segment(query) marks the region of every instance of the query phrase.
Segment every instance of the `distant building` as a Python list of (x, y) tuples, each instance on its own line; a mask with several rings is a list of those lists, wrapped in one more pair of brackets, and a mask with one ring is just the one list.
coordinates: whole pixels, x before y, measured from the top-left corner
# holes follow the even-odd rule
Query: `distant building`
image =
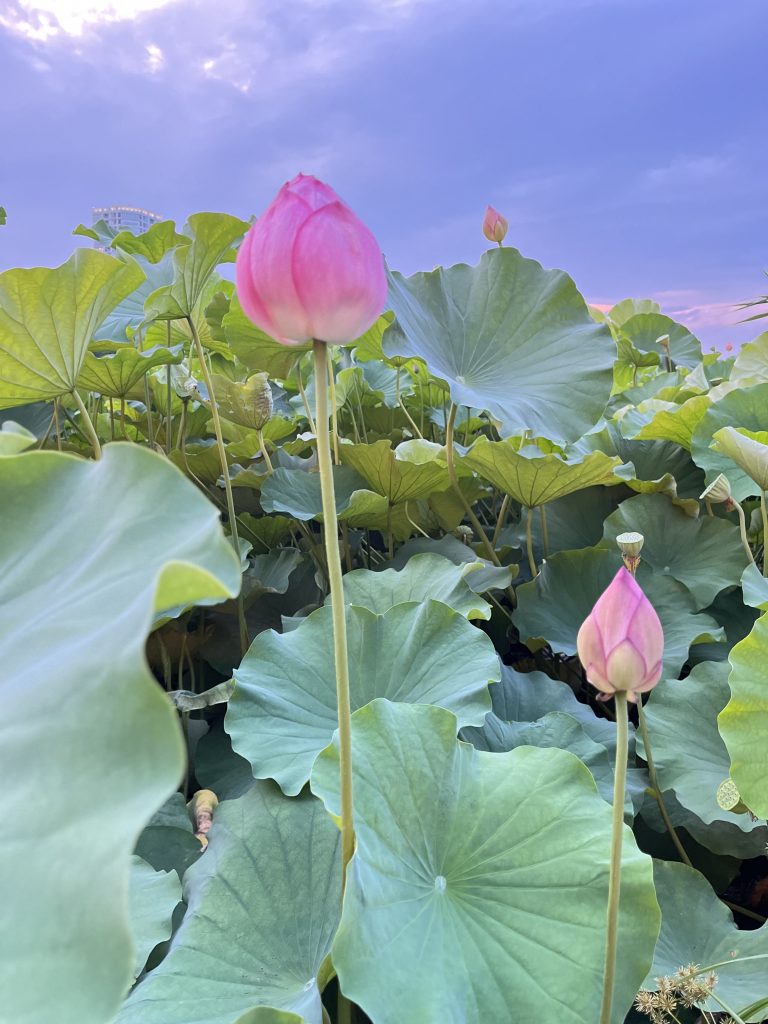
[[(137, 235), (147, 231), (151, 225), (163, 219), (161, 216), (145, 209), (129, 206), (92, 207), (93, 223), (102, 220), (116, 232), (127, 230)], [(113, 252), (110, 248), (97, 243), (95, 247), (107, 252)]]

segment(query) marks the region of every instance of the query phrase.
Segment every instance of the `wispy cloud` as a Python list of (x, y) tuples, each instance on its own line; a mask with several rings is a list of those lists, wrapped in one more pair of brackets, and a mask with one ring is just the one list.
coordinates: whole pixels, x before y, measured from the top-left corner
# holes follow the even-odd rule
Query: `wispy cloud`
[(720, 178), (731, 170), (732, 160), (727, 156), (715, 155), (680, 156), (665, 164), (649, 169), (645, 176), (645, 181), (648, 186), (665, 188), (696, 185), (707, 183)]
[(59, 37), (80, 38), (89, 29), (124, 21), (131, 21), (143, 14), (163, 8), (178, 0), (6, 0), (0, 8), (0, 26), (27, 40), (40, 43)]

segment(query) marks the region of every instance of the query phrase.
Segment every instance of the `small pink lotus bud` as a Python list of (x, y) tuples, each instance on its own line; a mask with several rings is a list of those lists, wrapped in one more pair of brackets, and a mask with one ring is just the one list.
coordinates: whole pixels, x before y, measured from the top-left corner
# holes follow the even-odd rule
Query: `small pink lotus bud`
[(632, 575), (623, 566), (595, 604), (591, 613), (581, 626), (577, 638), (577, 650), (589, 682), (604, 694), (611, 696), (618, 691), (626, 691), (629, 701), (636, 701), (636, 694), (652, 689), (661, 677), (664, 640), (662, 626), (653, 607)]
[(731, 352), (733, 349), (733, 345), (732, 343), (728, 343), (724, 346), (724, 350), (727, 352)]
[(358, 338), (373, 324), (385, 306), (387, 289), (383, 257), (373, 234), (331, 188), (312, 176), (300, 175), (284, 185), (260, 219), (249, 230), (239, 250), (236, 262), (236, 283), (239, 300), (247, 316), (266, 333), (284, 344), (301, 344), (313, 338), (332, 344), (345, 344)]
[(506, 236), (508, 229), (508, 221), (496, 210), (492, 207), (488, 205), (483, 222), (483, 232), (485, 236), (489, 241), (501, 244)]

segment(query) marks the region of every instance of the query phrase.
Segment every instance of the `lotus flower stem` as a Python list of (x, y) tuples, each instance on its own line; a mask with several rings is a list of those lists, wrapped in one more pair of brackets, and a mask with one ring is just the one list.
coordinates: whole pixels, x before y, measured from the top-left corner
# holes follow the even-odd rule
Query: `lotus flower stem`
[[(166, 443), (165, 445), (166, 455), (170, 456), (172, 439), (172, 384), (171, 363), (166, 365)], [(170, 319), (166, 323), (166, 335), (167, 347), (171, 349), (171, 328)]]
[(453, 402), (446, 423), (445, 443), (447, 467), (452, 488), (459, 499), (472, 525), (486, 552), (487, 557), (497, 566), (501, 565), (494, 548), (467, 500), (459, 484), (454, 463), (454, 429), (458, 406)]
[(658, 805), (660, 813), (668, 833), (682, 861), (689, 867), (694, 867), (683, 846), (669, 815), (658, 780), (650, 742), (648, 728), (641, 698), (638, 694), (637, 704), (639, 729), (643, 742), (645, 759), (647, 763), (649, 777), (654, 797)]
[(338, 434), (338, 415), (336, 399), (335, 374), (334, 370), (333, 359), (327, 359), (329, 388), (330, 392), (333, 454), (333, 460), (335, 465), (339, 465), (340, 461), (339, 455)]
[[(216, 440), (224, 482), (231, 539), (239, 565), (241, 559), (236, 515), (229, 471), (218, 409), (211, 377), (197, 330), (191, 317), (187, 318), (198, 361), (200, 365), (208, 395)], [(237, 607), (241, 652), (243, 656), (250, 646), (245, 618), (242, 593), (237, 597)], [(168, 371), (168, 379), (170, 382), (170, 365)], [(170, 414), (170, 397), (169, 399), (169, 416)]]
[(423, 439), (422, 433), (408, 411), (402, 400), (400, 390), (400, 367), (398, 366), (396, 370), (395, 388), (396, 398), (396, 402), (405, 416), (414, 433), (418, 438)]
[(760, 503), (763, 531), (763, 575), (768, 576), (768, 557), (765, 556), (768, 549), (768, 509), (766, 505), (766, 492), (761, 489), (760, 494)]
[(505, 525), (511, 500), (511, 496), (506, 494), (502, 502), (492, 539), (492, 544), (495, 549), (498, 543), (501, 532)]
[(186, 411), (188, 400), (182, 400), (182, 408), (176, 442), (175, 449), (180, 451), (185, 440), (186, 424)]
[(316, 435), (317, 429), (303, 384), (301, 374), (301, 362), (300, 357), (296, 364), (297, 386), (300, 395), (304, 406), (306, 415), (311, 432)]
[(737, 512), (739, 520), (739, 525), (741, 541), (749, 562), (754, 564), (754, 557), (748, 540), (745, 514), (742, 506), (740, 502), (733, 501), (733, 505)]
[(526, 547), (529, 566), (532, 578), (536, 577), (538, 572), (535, 561), (532, 540), (532, 526), (533, 508), (527, 506), (526, 511)]
[(273, 467), (263, 436), (263, 430), (259, 428), (258, 433), (259, 446), (266, 466), (270, 475), (273, 471)]
[(150, 448), (154, 449), (155, 444), (153, 419), (152, 412), (152, 405), (149, 386), (148, 376), (146, 373), (143, 378), (145, 402), (147, 418), (147, 434), (150, 444)]
[(84, 429), (93, 449), (94, 458), (97, 460), (101, 459), (102, 451), (98, 436), (95, 429), (86, 407), (76, 389), (71, 393), (81, 415)]
[(548, 526), (547, 522), (546, 509), (544, 504), (539, 506), (539, 510), (541, 519), (542, 541), (543, 557), (547, 558), (549, 554), (549, 547)]
[(339, 736), (342, 852), (342, 886), (346, 880), (347, 866), (353, 854), (355, 841), (353, 820), (352, 785), (351, 712), (346, 629), (346, 622), (331, 453), (327, 388), (319, 384), (327, 379), (327, 345), (317, 339), (314, 343), (316, 409), (317, 413), (317, 454), (320, 473), (326, 558), (332, 608)]
[(615, 702), (617, 729), (617, 739), (614, 782), (612, 831), (608, 903), (603, 991), (599, 1024), (611, 1024), (617, 953), (618, 923), (621, 875), (621, 858), (624, 821), (624, 807), (628, 752), (628, 726), (627, 695), (626, 691), (616, 691)]

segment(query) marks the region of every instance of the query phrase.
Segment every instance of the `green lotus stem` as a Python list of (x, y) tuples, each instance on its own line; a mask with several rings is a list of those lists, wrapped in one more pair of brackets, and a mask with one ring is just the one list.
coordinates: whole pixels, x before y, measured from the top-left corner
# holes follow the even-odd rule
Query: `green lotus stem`
[(401, 397), (400, 386), (400, 367), (398, 366), (396, 370), (396, 379), (395, 383), (396, 401), (398, 405), (404, 414), (408, 422), (417, 437), (423, 439), (422, 433), (408, 411)]
[(93, 449), (94, 459), (99, 460), (102, 456), (102, 449), (95, 429), (86, 407), (76, 389), (71, 393), (81, 415), (86, 434)]
[(429, 534), (425, 531), (415, 522), (411, 518), (408, 511), (408, 501), (405, 501), (404, 506), (404, 513), (406, 518), (412, 527), (420, 534), (427, 539), (430, 539)]
[(143, 379), (144, 387), (145, 403), (147, 415), (147, 433), (151, 449), (155, 446), (154, 430), (149, 383), (147, 374), (145, 374)]
[(541, 522), (543, 557), (546, 558), (549, 554), (549, 543), (547, 519), (545, 506), (543, 503), (539, 508)]
[(345, 611), (331, 453), (327, 388), (318, 384), (327, 379), (327, 348), (324, 342), (314, 340), (317, 425), (317, 453), (320, 474), (326, 558), (332, 608), (339, 736), (342, 852), (342, 888), (346, 883), (347, 866), (354, 852), (355, 839), (353, 817), (352, 784), (351, 709)]
[(766, 505), (766, 492), (761, 489), (760, 494), (760, 503), (763, 531), (763, 575), (768, 577), (768, 557), (766, 557), (766, 550), (768, 550), (768, 509)]
[(605, 958), (603, 990), (599, 1024), (611, 1024), (616, 969), (621, 870), (621, 858), (624, 821), (624, 808), (628, 752), (628, 726), (627, 693), (619, 690), (615, 695), (615, 706), (617, 726), (617, 740), (614, 776), (613, 811)]
[[(197, 356), (207, 390), (216, 440), (225, 487), (229, 524), (232, 543), (239, 566), (241, 559), (237, 522), (231, 483), (220, 419), (211, 377), (197, 330), (191, 317), (187, 317)], [(243, 656), (250, 646), (241, 591), (237, 598), (237, 609), (241, 651)], [(167, 373), (170, 381), (170, 365)]]
[(529, 567), (533, 579), (539, 572), (538, 571), (535, 563), (532, 540), (532, 526), (533, 508), (527, 506), (526, 513), (526, 547)]
[(59, 415), (60, 407), (60, 398), (54, 398), (54, 411), (55, 425), (57, 444), (57, 451), (62, 452), (61, 435)]
[(333, 456), (334, 464), (339, 466), (340, 460), (339, 456), (338, 435), (338, 423), (335, 382), (335, 376), (333, 362), (332, 358), (327, 362), (331, 407), (331, 424), (332, 434)]
[[(166, 455), (170, 455), (172, 439), (172, 388), (171, 365), (167, 363), (166, 370), (166, 441), (165, 445)], [(167, 346), (170, 350), (171, 344), (171, 328), (170, 319), (166, 323), (166, 330)], [(192, 325), (192, 320), (188, 317), (188, 321), (193, 334), (193, 340), (198, 336), (196, 330)], [(199, 347), (199, 338), (197, 343)], [(202, 352), (201, 346), (199, 351)]]
[(713, 991), (709, 993), (709, 997), (715, 1001), (725, 1012), (729, 1014), (735, 1024), (745, 1024), (743, 1018)]
[[(745, 514), (741, 503), (733, 501), (733, 504), (738, 514), (740, 534), (742, 545), (748, 558), (748, 561), (754, 564), (754, 557), (748, 540)], [(765, 563), (763, 567), (765, 571)]]
[(109, 397), (109, 405), (110, 427), (110, 437), (111, 441), (115, 441), (116, 437), (115, 428), (115, 424), (114, 403), (112, 397)]
[(757, 954), (740, 957), (735, 957), (731, 960), (719, 962), (701, 967), (691, 973), (691, 978), (704, 973), (709, 973), (720, 968), (732, 965), (733, 964), (751, 961), (755, 960), (768, 959), (768, 952), (761, 954)]
[(446, 426), (445, 444), (447, 467), (452, 488), (459, 499), (474, 529), (484, 548), (489, 559), (497, 566), (501, 565), (495, 550), (478, 519), (475, 515), (459, 484), (454, 463), (454, 429), (456, 416), (458, 409), (457, 403), (452, 403)]
[(316, 435), (317, 429), (303, 384), (301, 374), (301, 356), (296, 364), (297, 386), (300, 395), (304, 406), (305, 412), (311, 432)]
[(259, 445), (262, 456), (268, 469), (270, 475), (273, 471), (273, 467), (263, 436), (263, 430), (259, 428), (258, 433)]
[(121, 432), (123, 439), (127, 439), (126, 426), (126, 406), (125, 399), (121, 397), (120, 406)]
[(763, 924), (768, 920), (765, 916), (727, 900), (721, 898), (721, 902), (722, 902), (733, 911)]
[(188, 400), (182, 400), (182, 409), (176, 443), (175, 448), (180, 451), (185, 440), (186, 420), (186, 411)]
[(393, 563), (394, 557), (394, 540), (392, 526), (392, 504), (390, 500), (387, 507), (387, 525), (388, 551), (389, 561)]
[(491, 542), (495, 550), (496, 546), (497, 547), (500, 535), (505, 525), (511, 500), (511, 496), (507, 493), (503, 499)]
[(637, 705), (639, 730), (643, 741), (645, 759), (647, 763), (649, 778), (658, 807), (668, 833), (683, 863), (692, 868), (693, 864), (683, 846), (669, 815), (658, 780), (650, 742), (646, 719), (640, 695), (638, 695)]

